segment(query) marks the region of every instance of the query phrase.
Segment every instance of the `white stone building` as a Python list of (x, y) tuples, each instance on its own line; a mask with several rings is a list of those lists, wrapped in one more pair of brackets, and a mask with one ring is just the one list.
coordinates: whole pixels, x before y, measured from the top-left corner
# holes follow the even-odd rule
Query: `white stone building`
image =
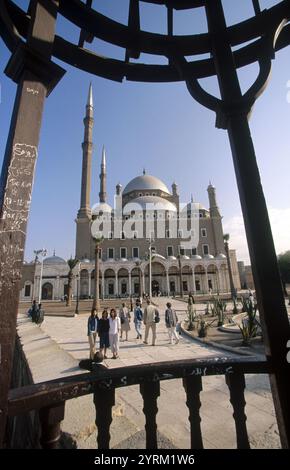
[[(100, 294), (103, 298), (136, 296), (150, 292), (149, 279), (149, 245), (152, 253), (151, 291), (153, 295), (172, 295), (182, 293), (204, 294), (230, 292), (227, 260), (225, 254), (223, 236), (222, 219), (216, 198), (216, 190), (211, 183), (207, 188), (209, 203), (208, 209), (198, 203), (180, 204), (177, 184), (173, 182), (171, 192), (162, 180), (145, 172), (129, 181), (123, 191), (121, 184), (117, 183), (115, 198), (121, 209), (121, 217), (117, 208), (109, 205), (107, 201), (106, 184), (107, 166), (104, 148), (101, 164), (99, 202), (92, 207), (90, 202), (93, 116), (93, 102), (91, 86), (86, 107), (84, 142), (82, 143), (83, 154), (80, 208), (76, 220), (76, 258), (80, 261), (74, 271), (73, 296), (79, 294), (80, 298), (89, 298), (94, 295), (95, 255), (95, 242), (92, 236), (92, 224), (98, 225), (105, 237), (100, 246)], [(69, 268), (65, 260), (54, 255), (45, 259), (43, 263), (26, 263), (23, 268), (21, 301), (39, 297), (40, 289), (42, 300), (59, 300), (67, 293), (68, 273)], [(192, 208), (196, 219), (194, 223), (194, 242), (189, 249), (185, 243), (190, 232), (180, 228), (182, 219), (190, 218)], [(234, 282), (236, 289), (241, 289), (235, 251), (230, 249), (230, 256)], [(128, 225), (131, 231), (128, 236)]]

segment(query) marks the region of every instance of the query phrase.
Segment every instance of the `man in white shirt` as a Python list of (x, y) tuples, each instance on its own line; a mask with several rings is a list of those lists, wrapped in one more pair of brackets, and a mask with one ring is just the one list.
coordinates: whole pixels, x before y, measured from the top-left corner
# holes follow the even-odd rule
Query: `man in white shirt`
[(144, 313), (144, 317), (145, 333), (145, 337), (144, 344), (148, 344), (148, 339), (149, 331), (151, 328), (152, 332), (152, 346), (155, 346), (156, 340), (156, 323), (159, 322), (159, 313), (157, 309), (151, 303), (149, 299), (147, 301), (147, 305), (145, 308)]

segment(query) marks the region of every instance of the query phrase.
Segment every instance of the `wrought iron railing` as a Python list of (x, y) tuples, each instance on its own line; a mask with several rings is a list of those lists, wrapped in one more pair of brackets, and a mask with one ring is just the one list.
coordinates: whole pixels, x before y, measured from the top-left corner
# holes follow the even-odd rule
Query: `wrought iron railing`
[(245, 374), (261, 374), (270, 372), (266, 360), (260, 360), (253, 357), (230, 358), (219, 358), (178, 360), (174, 362), (163, 362), (141, 365), (108, 369), (100, 364), (92, 364), (92, 372), (85, 373), (10, 390), (8, 412), (9, 416), (14, 416), (38, 409), (41, 426), (41, 447), (49, 449), (58, 448), (61, 434), (61, 423), (64, 418), (66, 401), (84, 395), (93, 394), (96, 412), (97, 442), (99, 449), (108, 449), (110, 445), (110, 428), (112, 421), (112, 409), (115, 404), (115, 389), (139, 384), (141, 395), (143, 399), (143, 411), (145, 418), (146, 449), (157, 449), (157, 427), (156, 418), (158, 411), (157, 401), (160, 394), (160, 382), (175, 379), (181, 379), (186, 393), (186, 404), (188, 408), (190, 427), (190, 449), (203, 449), (200, 409), (201, 405), (200, 397), (203, 377), (220, 375), (224, 375), (229, 391), (229, 399), (232, 405), (236, 431), (237, 449), (243, 449), (250, 448), (246, 422), (244, 389), (245, 391)]

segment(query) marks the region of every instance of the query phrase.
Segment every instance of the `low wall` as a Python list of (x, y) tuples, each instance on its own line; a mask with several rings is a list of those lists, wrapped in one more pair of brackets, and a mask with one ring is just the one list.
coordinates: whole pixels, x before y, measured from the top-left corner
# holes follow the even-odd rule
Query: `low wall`
[[(39, 440), (40, 432), (40, 425), (38, 413), (36, 410), (28, 413), (14, 417), (8, 418), (6, 433), (6, 447), (12, 449), (31, 449), (40, 448)], [(11, 382), (11, 388), (16, 388), (27, 385), (33, 384), (32, 374), (24, 354), (19, 336), (17, 333), (15, 344), (12, 375)]]

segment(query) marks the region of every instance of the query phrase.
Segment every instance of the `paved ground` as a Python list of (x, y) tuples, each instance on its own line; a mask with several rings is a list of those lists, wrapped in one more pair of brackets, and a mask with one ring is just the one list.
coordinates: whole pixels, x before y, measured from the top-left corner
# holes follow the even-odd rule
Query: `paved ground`
[[(128, 341), (120, 341), (120, 359), (115, 360), (109, 359), (104, 361), (105, 365), (109, 368), (161, 361), (167, 361), (179, 359), (216, 356), (226, 354), (223, 352), (217, 352), (217, 350), (197, 343), (193, 343), (189, 337), (182, 336), (178, 345), (170, 345), (167, 331), (165, 325), (164, 315), (167, 298), (160, 298), (158, 301), (158, 308), (160, 312), (160, 322), (157, 326), (157, 340), (155, 348), (151, 346), (151, 338), (149, 335), (149, 345), (144, 345), (142, 340), (137, 340), (133, 322), (131, 322), (131, 329), (128, 336)], [(87, 315), (81, 314), (79, 316), (72, 318), (47, 317), (41, 328), (66, 351), (77, 360), (89, 357), (89, 349), (87, 336)], [(178, 310), (179, 320), (185, 318), (185, 304), (177, 300), (173, 301), (174, 307)], [(108, 357), (113, 356), (110, 352)], [(145, 329), (143, 325), (143, 334)], [(200, 307), (204, 309), (204, 305)]]
[[(28, 361), (32, 369), (35, 382), (40, 382), (49, 378), (60, 377), (80, 372), (78, 368), (78, 360), (88, 356), (88, 345), (86, 333), (87, 315), (81, 314), (76, 318), (46, 317), (41, 329), (20, 315), (19, 331)], [(107, 367), (113, 367), (178, 359), (225, 356), (229, 357), (233, 354), (198, 343), (183, 335), (178, 345), (170, 345), (164, 323), (165, 298), (158, 299), (161, 318), (158, 328), (157, 346), (153, 347), (136, 340), (135, 331), (129, 331), (129, 342), (121, 342), (120, 359), (106, 361)], [(204, 446), (208, 448), (234, 448), (236, 444), (234, 424), (228, 390), (222, 376), (203, 377), (203, 391), (201, 395), (201, 411)], [(246, 411), (248, 418), (248, 429), (252, 447), (265, 448), (276, 448), (280, 446), (272, 400), (267, 376), (252, 376), (247, 376)], [(161, 447), (189, 448), (190, 437), (189, 432), (188, 412), (185, 402), (185, 395), (181, 380), (169, 380), (161, 383), (161, 393), (158, 402), (159, 411), (157, 417)], [(113, 424), (111, 428), (111, 446), (119, 448), (144, 448), (144, 417), (142, 411), (143, 405), (138, 385), (117, 390)], [(96, 431), (94, 423), (95, 412), (91, 395), (68, 401), (62, 428), (69, 436), (69, 441), (73, 440), (78, 448), (96, 448)], [(174, 307), (178, 310), (184, 310), (185, 303), (174, 300)]]

